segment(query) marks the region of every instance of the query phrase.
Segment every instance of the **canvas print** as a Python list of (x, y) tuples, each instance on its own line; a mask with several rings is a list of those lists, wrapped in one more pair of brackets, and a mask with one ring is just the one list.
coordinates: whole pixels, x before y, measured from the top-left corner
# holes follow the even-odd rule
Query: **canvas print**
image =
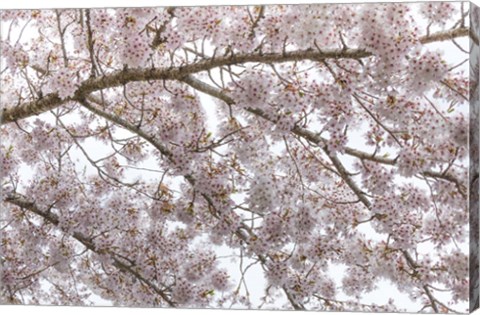
[(469, 2), (421, 2), (405, 3), (253, 5), (4, 10), (0, 12), (0, 133), (0, 304), (333, 311), (467, 313), (478, 307), (478, 192), (479, 58), (480, 10)]

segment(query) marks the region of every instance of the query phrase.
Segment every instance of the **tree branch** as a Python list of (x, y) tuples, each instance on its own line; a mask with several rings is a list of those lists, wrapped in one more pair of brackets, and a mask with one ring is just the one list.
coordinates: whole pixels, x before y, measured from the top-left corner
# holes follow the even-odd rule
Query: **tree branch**
[(59, 34), (61, 43), (61, 47), (63, 56), (64, 66), (66, 69), (68, 66), (68, 59), (65, 44), (64, 33), (65, 35), (66, 28), (62, 30), (61, 19), (61, 15), (59, 11), (60, 10), (55, 10), (56, 15), (57, 27)]
[(93, 77), (97, 76), (98, 71), (96, 65), (95, 55), (94, 51), (94, 47), (93, 32), (91, 26), (91, 24), (90, 9), (86, 9), (85, 12), (86, 17), (87, 33), (87, 47), (89, 51), (91, 66), (91, 72), (90, 76)]
[[(85, 100), (81, 100), (80, 102), (85, 108), (102, 117), (114, 123), (139, 136), (148, 142), (158, 150), (164, 156), (170, 160), (173, 154), (164, 145), (160, 143), (153, 137), (147, 134), (139, 128), (117, 116), (110, 114), (95, 107)], [(238, 229), (233, 233), (246, 244), (250, 244), (252, 239), (256, 239), (258, 238), (247, 224), (242, 223)], [(290, 290), (284, 286), (282, 288), (289, 299), (294, 309), (299, 310), (305, 310), (304, 305), (295, 301), (292, 297)], [(215, 204), (210, 196), (204, 193), (200, 194), (211, 207), (217, 211)], [(188, 174), (183, 176), (194, 188), (195, 182), (195, 178), (190, 174)], [(254, 252), (265, 267), (267, 260), (265, 255)], [(217, 212), (212, 213), (216, 219), (220, 219), (220, 214)]]
[[(443, 31), (428, 35), (429, 36), (424, 36), (419, 39), (420, 43), (425, 44), (427, 44), (435, 42), (445, 41), (460, 37), (468, 36), (470, 31), (469, 32), (469, 28), (465, 27), (459, 27), (461, 28), (452, 29), (447, 31)], [(478, 43), (478, 38), (477, 41)]]
[(164, 41), (164, 39), (162, 35), (165, 31), (168, 23), (174, 18), (174, 12), (176, 8), (177, 7), (168, 7), (166, 10), (170, 17), (168, 21), (165, 21), (157, 31), (156, 30), (155, 36), (153, 40), (151, 45), (153, 49), (157, 49)]
[[(182, 81), (199, 91), (223, 101), (230, 106), (235, 105), (235, 101), (223, 91), (195, 78), (192, 76), (186, 76)], [(349, 147), (345, 147), (345, 153), (363, 160), (368, 160), (383, 164), (395, 166), (397, 162), (397, 158), (393, 159), (381, 157)], [(290, 132), (324, 148), (328, 140), (319, 135), (299, 126), (295, 126)], [(451, 174), (445, 174), (435, 171), (427, 170), (420, 173), (426, 176), (446, 180), (455, 183), (461, 194), (465, 197), (465, 188), (461, 183), (461, 181)], [(261, 110), (254, 108), (246, 108), (247, 111), (257, 116), (267, 120), (273, 123), (277, 122), (267, 115)]]
[[(58, 228), (60, 222), (59, 217), (55, 214), (49, 211), (44, 211), (37, 207), (33, 201), (22, 195), (17, 193), (8, 193), (5, 198), (4, 201), (25, 209), (41, 217)], [(176, 307), (176, 303), (171, 300), (165, 290), (161, 289), (153, 283), (144, 277), (138, 272), (134, 270), (129, 266), (117, 258), (115, 252), (108, 252), (113, 262), (113, 266), (133, 276), (137, 279), (145, 284), (156, 293), (171, 307)], [(82, 244), (88, 249), (93, 252), (100, 254), (96, 249), (92, 239), (78, 232), (73, 232), (72, 237)]]
[[(61, 100), (56, 93), (50, 94), (44, 97), (50, 102), (41, 102), (41, 106), (37, 104), (40, 100), (30, 102), (4, 109), (4, 111), (1, 121), (1, 125), (42, 113), (64, 104), (71, 100), (78, 100), (93, 92), (109, 88), (121, 86), (131, 82), (162, 80), (180, 80), (188, 75), (224, 66), (235, 65), (252, 62), (267, 63), (278, 63), (307, 60), (316, 61), (322, 61), (328, 59), (358, 59), (371, 56), (373, 54), (363, 49), (332, 49), (319, 51), (316, 49), (309, 49), (289, 52), (263, 54), (259, 53), (230, 54), (227, 56), (208, 59), (182, 66), (168, 68), (132, 69), (128, 69), (118, 70), (104, 76), (95, 78), (90, 78), (81, 83), (73, 98)], [(464, 36), (468, 34), (468, 28), (457, 29), (441, 32), (420, 38), (420, 42), (424, 44)]]
[[(354, 181), (350, 175), (336, 155), (329, 151), (325, 143), (326, 140), (311, 132), (301, 127), (295, 126), (291, 131), (295, 134), (319, 145), (329, 158), (337, 171), (337, 173), (355, 194), (368, 210), (371, 210), (372, 205), (364, 193)], [(183, 81), (196, 89), (205, 93), (223, 100), (230, 105), (234, 105), (235, 101), (223, 92), (216, 89), (201, 81), (197, 80), (190, 76), (184, 79)], [(435, 177), (456, 182), (458, 183), (458, 180), (453, 180), (454, 176), (442, 174), (430, 171), (426, 171), (426, 176)], [(437, 307), (436, 300), (433, 296), (428, 287), (423, 287), (424, 290), (431, 303), (432, 307), (437, 314), (439, 312)], [(247, 111), (275, 123), (259, 109), (246, 108)], [(360, 157), (365, 157), (370, 156), (370, 160), (374, 158), (366, 153), (351, 149), (345, 152), (348, 154), (348, 151)], [(412, 258), (405, 250), (403, 254), (408, 263), (411, 264), (412, 268), (416, 269), (417, 267)], [(379, 161), (383, 161), (391, 165), (395, 165), (395, 160), (379, 159)]]

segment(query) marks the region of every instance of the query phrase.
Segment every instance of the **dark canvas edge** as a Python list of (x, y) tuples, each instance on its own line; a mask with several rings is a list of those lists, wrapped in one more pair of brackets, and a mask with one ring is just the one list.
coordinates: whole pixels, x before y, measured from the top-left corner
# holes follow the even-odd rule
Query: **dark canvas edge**
[(469, 221), (470, 219), (469, 233), (469, 311), (472, 312), (479, 308), (479, 180), (479, 118), (480, 97), (479, 84), (479, 77), (480, 71), (479, 67), (480, 59), (480, 49), (478, 40), (480, 33), (480, 8), (473, 3), (470, 2), (470, 50), (470, 83), (469, 128), (469, 153), (470, 157), (469, 174)]

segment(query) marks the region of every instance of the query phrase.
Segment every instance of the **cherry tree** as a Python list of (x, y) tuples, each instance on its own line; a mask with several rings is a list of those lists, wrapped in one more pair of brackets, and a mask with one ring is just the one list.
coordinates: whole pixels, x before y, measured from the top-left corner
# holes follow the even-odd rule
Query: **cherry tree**
[[(1, 135), (0, 170), (2, 191), (0, 301), (9, 304), (91, 305), (100, 299), (113, 305), (167, 307), (277, 308), (301, 310), (465, 312), (469, 302), (468, 257), (469, 78), (468, 73), (469, 34), (473, 47), (479, 40), (469, 29), (469, 3), (430, 3), (420, 4), (291, 5), (98, 9), (14, 10), (1, 12)], [(396, 302), (394, 290), (387, 301), (371, 303), (366, 297), (380, 288), (384, 282), (411, 299), (412, 307)], [(251, 284), (252, 273), (260, 281)]]

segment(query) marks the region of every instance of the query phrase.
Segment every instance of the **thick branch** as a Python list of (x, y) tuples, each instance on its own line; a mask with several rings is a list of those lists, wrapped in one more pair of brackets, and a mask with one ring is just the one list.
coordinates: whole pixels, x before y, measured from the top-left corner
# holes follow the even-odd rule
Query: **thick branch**
[[(371, 53), (363, 49), (328, 49), (320, 51), (316, 49), (303, 50), (281, 53), (252, 53), (236, 54), (204, 60), (183, 66), (169, 68), (133, 69), (128, 69), (120, 70), (104, 76), (96, 78), (91, 78), (81, 83), (73, 98), (69, 98), (62, 100), (55, 94), (49, 94), (44, 98), (49, 100), (47, 103), (41, 100), (25, 103), (5, 109), (1, 121), (2, 125), (8, 123), (50, 110), (71, 100), (80, 100), (92, 92), (124, 85), (130, 82), (162, 80), (180, 80), (188, 75), (224, 66), (248, 63), (252, 62), (267, 63), (279, 63), (304, 60), (321, 61), (328, 59), (358, 59), (372, 56)], [(467, 27), (453, 30), (437, 33), (420, 38), (420, 43), (428, 43), (446, 40), (456, 37), (469, 35)]]
[(435, 33), (428, 36), (424, 36), (420, 38), (420, 43), (425, 44), (442, 41), (451, 40), (455, 38), (467, 36), (469, 35), (469, 28), (463, 27), (459, 28), (458, 28), (446, 31), (440, 32)]
[(53, 109), (57, 107), (65, 102), (60, 99), (57, 94), (49, 94), (41, 99), (29, 102), (23, 103), (19, 105), (8, 108), (4, 108), (0, 115), (0, 123), (1, 125), (23, 119), (34, 115), (38, 115), (49, 110)]

